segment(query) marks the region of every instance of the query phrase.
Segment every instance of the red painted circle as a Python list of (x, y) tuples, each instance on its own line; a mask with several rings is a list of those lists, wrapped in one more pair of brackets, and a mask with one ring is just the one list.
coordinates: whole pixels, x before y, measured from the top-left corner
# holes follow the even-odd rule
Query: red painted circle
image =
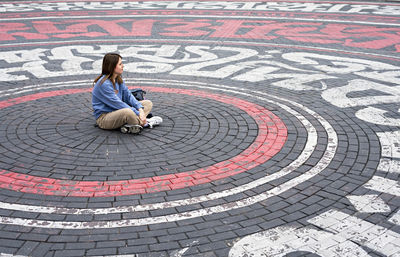
[[(252, 144), (240, 154), (228, 160), (201, 169), (173, 174), (138, 179), (115, 181), (81, 181), (63, 180), (26, 175), (5, 170), (0, 170), (0, 188), (28, 193), (48, 195), (73, 196), (78, 197), (105, 197), (149, 193), (177, 189), (206, 183), (238, 174), (253, 168), (265, 162), (281, 150), (287, 138), (287, 128), (281, 119), (268, 110), (263, 107), (253, 103), (229, 96), (196, 90), (180, 89), (174, 88), (142, 87), (143, 89), (152, 92), (184, 94), (194, 96), (208, 98), (224, 103), (232, 105), (244, 111), (256, 121), (259, 130), (258, 135)], [(0, 109), (17, 104), (48, 97), (80, 93), (91, 92), (91, 88), (83, 89), (71, 89), (38, 93), (7, 100), (0, 102)]]

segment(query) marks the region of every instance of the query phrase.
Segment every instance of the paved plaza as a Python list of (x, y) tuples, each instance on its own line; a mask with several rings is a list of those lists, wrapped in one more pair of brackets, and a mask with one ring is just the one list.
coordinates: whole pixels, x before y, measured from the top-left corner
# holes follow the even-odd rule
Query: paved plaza
[[(33, 1), (0, 1), (0, 256), (48, 257), (65, 256), (204, 257), (319, 256), (323, 257), (400, 256), (400, 2), (312, 1), (123, 1), (81, 1), (37, 0)], [(95, 127), (91, 99), (92, 82), (101, 72), (102, 57), (109, 52), (119, 53), (123, 57), (125, 82), (131, 89), (143, 88), (154, 105), (152, 114), (163, 117), (163, 124), (138, 135), (124, 134)]]

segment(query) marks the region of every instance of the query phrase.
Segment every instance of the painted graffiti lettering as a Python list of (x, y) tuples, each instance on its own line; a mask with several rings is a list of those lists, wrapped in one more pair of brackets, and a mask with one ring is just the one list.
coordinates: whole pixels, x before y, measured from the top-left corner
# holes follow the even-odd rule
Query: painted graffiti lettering
[[(378, 136), (381, 143), (381, 153), (382, 157), (385, 157), (400, 159), (400, 130), (396, 130), (398, 131), (393, 131), (381, 132), (377, 133)], [(396, 181), (392, 183), (397, 184), (397, 192), (400, 192), (400, 183), (397, 181)], [(400, 173), (398, 169), (397, 171), (394, 172)], [(400, 193), (398, 193), (398, 196), (400, 196)]]
[(162, 32), (159, 34), (165, 36), (184, 37), (192, 37), (201, 36), (209, 34), (209, 32), (205, 30), (200, 30), (200, 28), (205, 28), (211, 25), (209, 22), (195, 21), (185, 21), (181, 19), (178, 19), (174, 20), (170, 20), (163, 22), (164, 24), (173, 25), (164, 29), (164, 30), (168, 32)]
[(400, 239), (400, 234), (389, 230), (387, 228), (371, 223), (337, 210), (332, 209), (308, 220), (308, 222), (324, 230), (305, 227), (296, 227), (282, 226), (253, 234), (245, 237), (238, 241), (231, 249), (229, 253), (229, 257), (260, 256), (286, 256), (291, 253), (305, 252), (318, 254), (320, 256), (340, 256), (346, 253), (346, 256), (368, 256), (369, 254), (360, 246), (365, 246), (373, 250), (386, 256), (391, 256), (396, 248), (396, 242)]
[[(390, 117), (389, 112), (380, 108), (372, 107), (367, 107), (356, 112), (355, 116), (361, 120), (367, 121), (375, 124), (391, 126), (400, 126), (400, 118), (396, 118)], [(400, 113), (400, 109), (396, 112)]]
[[(83, 16), (92, 16), (90, 15), (103, 16), (105, 15), (110, 16), (127, 16), (131, 17), (140, 15), (141, 16), (185, 16), (189, 15), (206, 16), (210, 15), (215, 16), (233, 17), (238, 16), (242, 17), (246, 16), (267, 18), (282, 17), (298, 18), (300, 14), (303, 19), (326, 20), (326, 19), (333, 20), (338, 20), (340, 21), (345, 20), (349, 22), (353, 20), (360, 22), (364, 21), (371, 22), (375, 21), (373, 17), (369, 16), (363, 16), (351, 14), (334, 13), (334, 9), (332, 9), (332, 13), (328, 12), (324, 13), (318, 13), (314, 12), (310, 13), (304, 13), (276, 11), (251, 10), (247, 11), (232, 8), (232, 10), (202, 10), (198, 9), (194, 10), (185, 10), (180, 8), (176, 10), (153, 10), (149, 9), (145, 10), (130, 10), (125, 8), (121, 10), (96, 10), (74, 11), (53, 11), (43, 12), (45, 11), (37, 12), (16, 12), (0, 13), (0, 18), (4, 21), (11, 21), (15, 19), (23, 20), (27, 18), (36, 18), (41, 17), (44, 15), (52, 19), (56, 17)], [(386, 17), (380, 17), (380, 21), (386, 24), (400, 24), (400, 17), (392, 16), (388, 16)], [(236, 4), (235, 2), (231, 2), (232, 4)]]
[[(321, 95), (324, 99), (332, 104), (342, 108), (361, 106), (366, 108), (359, 110), (355, 113), (356, 117), (362, 120), (376, 124), (394, 126), (400, 126), (400, 119), (386, 115), (388, 112), (380, 108), (370, 106), (372, 105), (390, 103), (400, 103), (400, 87), (389, 86), (365, 80), (352, 80), (345, 86), (325, 90)], [(355, 97), (350, 97), (346, 96), (354, 92), (366, 91), (369, 90), (374, 90), (375, 94), (371, 96)], [(400, 113), (399, 109), (398, 114)]]
[(13, 22), (11, 23), (0, 23), (0, 40), (5, 41), (17, 40), (16, 39), (16, 37), (21, 36), (25, 38), (26, 39), (47, 39), (48, 37), (47, 35), (38, 33), (36, 32), (24, 32), (31, 29), (24, 23), (17, 23)]
[[(258, 82), (266, 80), (279, 80), (270, 84), (277, 87), (279, 87), (297, 91), (308, 90), (318, 90), (325, 89), (325, 86), (320, 84), (315, 85), (314, 82), (323, 81), (327, 79), (336, 78), (333, 76), (329, 76), (321, 73), (307, 74), (307, 71), (292, 68), (293, 71), (289, 73), (284, 73), (280, 72), (281, 69), (279, 64), (275, 63), (265, 62), (264, 65), (259, 65), (263, 62), (257, 62), (255, 68), (243, 74), (233, 77), (233, 80), (247, 81), (252, 82)], [(244, 68), (249, 67), (249, 63), (242, 63), (238, 65)]]
[[(387, 111), (382, 105), (389, 104), (397, 104), (400, 100), (400, 88), (391, 84), (400, 84), (400, 78), (399, 67), (382, 62), (370, 60), (296, 51), (284, 53), (276, 50), (267, 51), (263, 50), (238, 47), (211, 46), (195, 45), (187, 46), (173, 45), (74, 45), (57, 47), (50, 49), (39, 48), (30, 50), (10, 51), (0, 52), (0, 56), (4, 64), (0, 72), (0, 81), (20, 81), (27, 80), (33, 77), (44, 78), (67, 76), (71, 74), (82, 75), (96, 74), (101, 68), (101, 56), (108, 52), (119, 52), (123, 56), (127, 74), (132, 73), (141, 74), (169, 74), (177, 76), (187, 76), (222, 79), (260, 84), (265, 83), (269, 85), (294, 91), (303, 91), (308, 90), (321, 91), (321, 97), (328, 102), (340, 108), (359, 108), (355, 114), (359, 119), (381, 125), (399, 126), (399, 112), (395, 113)], [(343, 75), (349, 78), (348, 84), (337, 87), (331, 87), (342, 82)]]
[[(326, 73), (335, 73), (340, 74), (355, 73), (358, 75), (369, 78), (372, 78), (367, 71), (373, 70), (374, 71), (384, 71), (388, 70), (393, 71), (398, 71), (399, 67), (385, 63), (381, 62), (362, 59), (344, 57), (327, 55), (311, 53), (307, 52), (293, 52), (289, 53), (286, 53), (282, 55), (283, 58), (289, 61), (301, 64), (302, 65), (312, 65), (316, 69), (322, 71)], [(387, 77), (380, 76), (376, 76), (375, 72), (373, 72), (373, 78), (377, 79), (382, 78), (385, 82)], [(389, 76), (392, 80), (393, 76)]]
[[(256, 21), (234, 20), (218, 20), (218, 22), (223, 24), (220, 26), (216, 26), (210, 27), (215, 30), (209, 37), (236, 38), (248, 38), (269, 40), (277, 38), (276, 36), (267, 36), (267, 34), (275, 29), (277, 24), (271, 21)], [(251, 30), (244, 33), (237, 33), (242, 29)], [(282, 28), (279, 24), (278, 26)]]
[[(356, 117), (365, 121), (376, 124), (394, 126), (400, 126), (400, 119), (396, 117), (400, 112), (400, 108), (397, 114), (389, 115), (389, 112), (381, 108), (370, 106), (372, 105), (396, 103), (400, 102), (400, 88), (396, 86), (390, 86), (373, 82), (372, 80), (396, 84), (400, 84), (400, 75), (399, 68), (393, 65), (375, 61), (343, 57), (322, 55), (311, 53), (298, 53), (287, 53), (282, 55), (283, 58), (292, 62), (297, 62), (303, 65), (311, 65), (316, 69), (321, 71), (325, 74), (354, 74), (362, 78), (366, 78), (371, 80), (361, 79), (356, 79), (349, 81), (349, 84), (345, 86), (330, 88), (322, 92), (322, 97), (330, 103), (341, 108), (355, 107), (359, 106), (364, 107), (355, 113)], [(349, 97), (350, 93), (367, 91), (374, 90), (374, 94), (370, 96), (356, 97)], [(301, 81), (305, 77), (301, 77), (293, 82)], [(287, 86), (291, 83), (285, 83)], [(321, 64), (328, 62), (327, 64)]]
[(291, 253), (305, 252), (317, 254), (319, 256), (339, 256), (345, 248), (347, 256), (367, 256), (368, 254), (359, 246), (351, 241), (347, 241), (339, 235), (328, 232), (310, 228), (303, 228), (285, 227), (283, 226), (272, 229), (244, 237), (232, 247), (229, 253), (229, 257), (239, 257), (252, 256), (256, 257), (269, 256), (284, 257)]
[[(225, 66), (221, 67), (221, 65), (238, 60), (243, 60), (253, 56), (257, 55), (257, 51), (249, 49), (228, 47), (216, 47), (211, 50), (215, 51), (214, 50), (231, 53), (228, 57), (216, 58), (212, 60), (186, 65), (177, 69), (171, 73), (175, 75), (179, 75), (192, 74), (193, 76), (197, 76), (218, 78), (222, 78), (227, 77), (236, 72), (240, 69), (234, 69), (233, 66)], [(205, 49), (203, 47), (203, 52)]]
[[(185, 53), (184, 55), (179, 58), (174, 57), (176, 56), (182, 46), (176, 45), (135, 45), (125, 48), (121, 49), (120, 51), (123, 56), (137, 58), (144, 61), (160, 63), (168, 63), (191, 62), (195, 62), (200, 61), (206, 59), (206, 60), (216, 58), (218, 57), (214, 55), (207, 57), (199, 46), (189, 46), (185, 48), (189, 53)], [(191, 49), (198, 50), (198, 58), (192, 58), (190, 55)]]
[(41, 57), (47, 56), (45, 54), (46, 49), (37, 48), (32, 50), (24, 50), (5, 52), (0, 52), (0, 59), (9, 64), (17, 64), (17, 66), (10, 67), (5, 69), (0, 69), (0, 78), (1, 76), (3, 81), (17, 80), (15, 81), (28, 80), (28, 77), (24, 75), (13, 75), (19, 72), (26, 71), (26, 69), (20, 66), (31, 62), (35, 63), (41, 61)]
[[(322, 93), (322, 97), (329, 102), (341, 108), (360, 106), (365, 106), (384, 103), (395, 103), (400, 102), (400, 87), (389, 86), (365, 80), (360, 80), (358, 79), (349, 81), (348, 85), (334, 88), (327, 89)], [(372, 90), (383, 93), (380, 95), (374, 94), (373, 96), (353, 97), (348, 97), (347, 95), (352, 92), (366, 91), (367, 90)]]
[[(18, 36), (24, 37), (26, 39), (47, 39), (52, 37), (57, 38), (91, 37), (110, 36), (150, 36), (154, 21), (156, 20), (138, 20), (134, 21), (130, 19), (121, 19), (117, 20), (74, 20), (57, 22), (51, 21), (33, 21), (32, 26), (36, 31), (36, 33), (32, 32), (19, 32), (22, 30), (32, 30), (22, 23), (0, 23), (0, 34), (2, 40), (16, 40)], [(130, 28), (125, 28), (119, 24), (126, 22), (130, 23)], [(100, 31), (91, 31), (88, 27), (97, 27), (101, 28)], [(18, 33), (14, 31), (18, 29)]]
[(378, 49), (393, 47), (393, 51), (400, 51), (400, 28), (379, 28), (371, 26), (340, 24), (324, 24), (316, 22), (282, 22), (263, 20), (241, 20), (221, 19), (217, 20), (205, 19), (198, 20), (182, 19), (137, 19), (128, 18), (124, 19), (111, 19), (106, 21), (93, 19), (74, 19), (54, 21), (44, 21), (4, 22), (0, 23), (0, 41), (14, 41), (21, 37), (28, 39), (39, 39), (61, 38), (66, 39), (70, 38), (83, 37), (89, 38), (106, 36), (117, 37), (125, 36), (142, 37), (178, 37), (225, 38), (262, 40), (285, 39), (291, 41), (297, 41), (309, 43), (328, 44), (340, 44), (346, 46), (359, 48)]
[(259, 10), (271, 10), (288, 11), (292, 11), (313, 12), (325, 12), (327, 9), (327, 7), (331, 7), (331, 4), (317, 3), (300, 3), (302, 4), (294, 3), (287, 2), (289, 3), (270, 2), (272, 3), (265, 3), (261, 5), (256, 6), (255, 8)]
[[(222, 78), (230, 77), (234, 80), (254, 82), (274, 80), (273, 85), (298, 90), (321, 89), (321, 83), (317, 88), (305, 86), (305, 84), (324, 80), (337, 78), (337, 74), (354, 74), (354, 79), (369, 78), (383, 82), (398, 82), (399, 76), (397, 66), (369, 60), (342, 57), (304, 52), (291, 52), (282, 54), (278, 51), (270, 52), (257, 51), (252, 49), (237, 47), (183, 46), (173, 45), (128, 45), (124, 46), (110, 45), (89, 46), (85, 45), (71, 46), (56, 47), (51, 50), (40, 49), (0, 52), (0, 56), (9, 65), (1, 70), (3, 74), (8, 74), (7, 79), (24, 80), (19, 76), (13, 77), (14, 66), (25, 66), (24, 71), (31, 73), (38, 77), (43, 76), (28, 67), (42, 66), (43, 71), (47, 69), (46, 76), (54, 77), (66, 75), (83, 70), (86, 74), (94, 72), (95, 68), (86, 65), (86, 71), (81, 68), (83, 62), (90, 63), (98, 59), (103, 54), (110, 51), (118, 51), (126, 58), (125, 65), (132, 65), (141, 62), (145, 64), (140, 66), (164, 67), (159, 70), (152, 68), (152, 73), (162, 73), (168, 71), (175, 75), (188, 75), (205, 77)], [(59, 73), (51, 75), (53, 71), (49, 71), (44, 64), (58, 67)], [(325, 99), (340, 107), (344, 107), (343, 100), (339, 101), (327, 98)], [(276, 57), (281, 58), (284, 62), (274, 61), (274, 55), (281, 55)], [(280, 79), (288, 79), (283, 84), (276, 80)], [(44, 59), (49, 59), (45, 63), (41, 64)], [(354, 103), (354, 99), (348, 102)]]
[[(107, 52), (118, 51), (123, 55), (127, 72), (140, 73), (169, 73), (174, 75), (219, 78), (231, 78), (232, 80), (252, 82), (270, 81), (273, 86), (296, 90), (321, 90), (321, 80), (335, 78), (335, 76), (323, 74), (318, 71), (311, 71), (307, 69), (300, 69), (290, 64), (272, 61), (273, 56), (251, 49), (231, 47), (187, 46), (165, 45), (147, 46), (143, 45), (118, 47), (105, 45), (100, 47), (86, 46), (66, 46), (54, 48), (50, 51), (40, 50), (32, 52), (29, 61), (24, 61), (20, 58), (6, 58), (11, 67), (1, 69), (3, 75), (0, 79), (9, 80), (25, 80), (31, 77), (15, 73), (18, 71), (23, 71), (39, 78), (66, 76), (70, 74), (94, 74), (100, 67), (99, 56)], [(12, 56), (28, 53), (13, 52)], [(8, 56), (7, 52), (2, 52), (1, 56)], [(46, 67), (52, 66), (51, 71)], [(23, 66), (20, 69), (14, 66)], [(45, 57), (50, 61), (44, 61)], [(84, 70), (83, 66), (84, 62), (86, 65)]]
[(392, 83), (398, 85), (400, 85), (400, 72), (397, 67), (393, 66), (391, 67), (393, 68), (385, 68), (389, 71), (384, 71), (358, 72), (356, 74), (363, 77), (375, 80), (388, 81), (386, 82)]
[(254, 10), (277, 11), (295, 12), (348, 13), (388, 15), (400, 15), (400, 7), (394, 4), (392, 5), (366, 5), (354, 4), (332, 3), (317, 3), (307, 2), (303, 3), (283, 2), (222, 2), (218, 1), (212, 2), (180, 1), (150, 2), (152, 1), (122, 2), (102, 2), (73, 2), (37, 3), (0, 3), (0, 13), (40, 11), (69, 11), (92, 10), (102, 10), (151, 9), (181, 9), (190, 10), (194, 9), (215, 10)]

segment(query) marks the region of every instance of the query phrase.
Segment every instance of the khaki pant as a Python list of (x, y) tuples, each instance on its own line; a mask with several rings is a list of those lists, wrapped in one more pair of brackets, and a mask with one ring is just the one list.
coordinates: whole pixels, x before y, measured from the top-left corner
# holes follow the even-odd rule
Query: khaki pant
[[(122, 108), (124, 109), (117, 110), (109, 113), (105, 113), (100, 116), (96, 121), (97, 124), (100, 128), (105, 129), (116, 129), (126, 124), (135, 125), (137, 125), (141, 123), (138, 115), (136, 115), (134, 111), (132, 109), (128, 108)], [(149, 100), (144, 100), (139, 102), (144, 106), (144, 112), (146, 116), (150, 113), (153, 105), (151, 101)]]

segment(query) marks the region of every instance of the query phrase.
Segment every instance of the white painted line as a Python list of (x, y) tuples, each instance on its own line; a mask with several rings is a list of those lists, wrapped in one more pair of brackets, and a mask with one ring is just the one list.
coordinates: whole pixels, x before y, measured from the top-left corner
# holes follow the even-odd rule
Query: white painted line
[(16, 255), (4, 253), (0, 253), (0, 257), (28, 257), (30, 256)]
[(93, 82), (92, 81), (88, 81), (82, 82), (81, 80), (79, 81), (58, 82), (54, 83), (47, 83), (22, 87), (8, 89), (0, 91), (0, 97), (4, 97), (16, 95), (47, 89), (52, 89), (66, 87), (86, 87), (90, 86)]

